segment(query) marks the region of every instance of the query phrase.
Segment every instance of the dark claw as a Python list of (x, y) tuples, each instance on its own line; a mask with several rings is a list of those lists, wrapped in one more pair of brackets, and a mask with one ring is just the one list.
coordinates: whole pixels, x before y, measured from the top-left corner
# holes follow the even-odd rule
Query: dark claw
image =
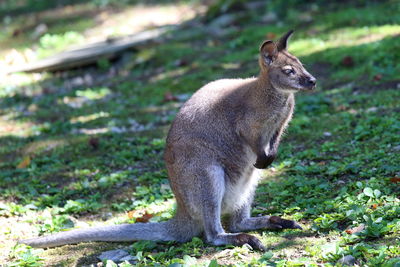
[(253, 250), (263, 251), (262, 252), (266, 251), (266, 248), (257, 238), (255, 242), (250, 241), (248, 244), (252, 247)]
[(295, 222), (294, 221), (293, 229), (297, 229), (302, 230), (303, 229), (300, 225)]
[(271, 216), (269, 220), (270, 220), (270, 222), (274, 224), (279, 225), (283, 228), (281, 229), (300, 229), (301, 231), (302, 227), (299, 224), (294, 221), (290, 220), (283, 219), (277, 216)]
[(253, 236), (251, 236), (253, 237), (249, 239), (247, 243), (249, 245), (254, 249), (252, 250), (266, 251), (266, 249), (264, 245), (262, 244), (260, 240)]
[(260, 169), (265, 169), (272, 164), (272, 163), (276, 157), (275, 155), (268, 155), (268, 157), (265, 153), (263, 154), (258, 156), (255, 164), (254, 165), (255, 168)]
[(251, 235), (247, 234), (240, 234), (236, 236), (235, 245), (241, 246), (245, 244), (247, 244), (252, 247), (253, 250), (266, 251), (266, 249), (265, 247), (259, 239)]
[(278, 224), (269, 224), (268, 229), (276, 230), (280, 230), (284, 228), (280, 225)]

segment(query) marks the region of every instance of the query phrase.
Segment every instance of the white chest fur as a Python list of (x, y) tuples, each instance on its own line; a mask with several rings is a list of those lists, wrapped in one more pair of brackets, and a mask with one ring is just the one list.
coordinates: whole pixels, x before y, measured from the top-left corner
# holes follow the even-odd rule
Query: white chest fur
[(242, 177), (233, 183), (229, 182), (225, 185), (225, 190), (223, 199), (222, 204), (222, 214), (226, 214), (231, 213), (241, 208), (247, 203), (252, 200), (254, 192), (260, 178), (260, 170), (250, 167), (249, 170), (243, 173)]

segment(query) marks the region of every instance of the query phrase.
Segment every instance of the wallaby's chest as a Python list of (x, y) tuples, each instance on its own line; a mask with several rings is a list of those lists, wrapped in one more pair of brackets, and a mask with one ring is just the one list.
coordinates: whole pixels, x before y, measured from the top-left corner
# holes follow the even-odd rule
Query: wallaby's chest
[(268, 110), (265, 117), (266, 117), (264, 124), (259, 133), (262, 143), (265, 148), (268, 148), (268, 146), (272, 137), (277, 131), (284, 130), (287, 126), (292, 117), (294, 105), (294, 101), (291, 97), (286, 101), (278, 105), (273, 106), (272, 110)]
[[(250, 146), (245, 145), (240, 156), (241, 158), (241, 164), (238, 164), (238, 168), (237, 172), (226, 173), (229, 177), (226, 182), (222, 208), (223, 213), (231, 213), (238, 209), (250, 200), (253, 196), (254, 192), (260, 178), (260, 171), (254, 168), (253, 165), (256, 160), (256, 155)], [(290, 98), (279, 106), (275, 106), (265, 114), (265, 120), (260, 128), (258, 133), (253, 138), (261, 140), (261, 144), (268, 154), (269, 146), (272, 136), (278, 131), (283, 131), (290, 120), (293, 112), (294, 102), (293, 98)]]

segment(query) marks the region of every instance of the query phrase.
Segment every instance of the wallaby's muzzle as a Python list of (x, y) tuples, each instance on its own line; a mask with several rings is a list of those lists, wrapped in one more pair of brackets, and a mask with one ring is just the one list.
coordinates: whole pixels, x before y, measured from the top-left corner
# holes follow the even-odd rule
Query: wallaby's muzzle
[(312, 76), (301, 76), (299, 80), (299, 84), (306, 90), (314, 90), (316, 86), (316, 78)]

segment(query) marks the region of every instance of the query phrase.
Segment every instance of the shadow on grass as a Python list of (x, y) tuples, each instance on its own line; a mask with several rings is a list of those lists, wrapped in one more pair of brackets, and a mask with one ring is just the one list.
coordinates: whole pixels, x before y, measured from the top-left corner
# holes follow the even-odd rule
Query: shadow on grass
[[(4, 23), (0, 28), (2, 31), (0, 35), (0, 49), (21, 49), (26, 48), (35, 49), (35, 46), (39, 46), (39, 40), (35, 33), (40, 24), (41, 25), (48, 29), (45, 33), (52, 34), (63, 34), (71, 31), (81, 33), (95, 25), (95, 22), (92, 18), (102, 10), (98, 8), (92, 8), (87, 6), (83, 6), (75, 9), (74, 12), (69, 12), (67, 6), (64, 10), (59, 8), (39, 15), (33, 10), (27, 9), (27, 13), (13, 16), (7, 12), (10, 21), (8, 24)], [(57, 1), (34, 1), (35, 3), (44, 2), (52, 3)]]
[[(397, 63), (400, 59), (398, 53), (387, 53), (393, 50), (400, 45), (400, 36), (389, 36), (381, 40), (354, 46), (346, 46), (335, 48), (331, 48), (318, 52), (312, 54), (303, 58), (304, 62), (314, 62), (311, 66), (311, 71), (316, 73), (317, 80), (322, 80), (322, 86), (325, 88), (331, 88), (340, 84), (345, 84), (351, 82), (356, 82), (358, 86), (364, 87), (374, 85), (379, 88), (382, 83), (386, 81), (392, 81), (397, 78), (400, 71), (400, 67)], [(349, 62), (345, 62), (345, 59), (349, 59)], [(356, 81), (353, 77), (357, 77)], [(378, 80), (376, 77), (380, 77)]]
[(36, 1), (32, 0), (16, 1), (9, 1), (4, 1), (0, 10), (0, 17), (6, 16), (13, 16), (33, 13), (34, 12), (39, 12), (53, 9), (58, 8), (64, 6), (80, 4), (88, 2), (84, 0), (68, 0), (46, 1)]
[(324, 24), (318, 26), (322, 32), (330, 31), (339, 28), (343, 28), (356, 26), (361, 28), (373, 25), (382, 25), (389, 24), (393, 25), (398, 24), (398, 19), (396, 15), (400, 10), (400, 5), (390, 0), (386, 1), (360, 1), (359, 3), (353, 2), (352, 5), (344, 9), (338, 5), (337, 11), (323, 15)]
[(50, 11), (58, 8), (67, 7), (71, 7), (84, 4), (92, 4), (93, 9), (97, 6), (117, 6), (124, 7), (132, 5), (153, 5), (172, 4), (177, 2), (173, 0), (136, 0), (122, 1), (123, 3), (116, 1), (111, 0), (109, 1), (98, 1), (94, 0), (90, 1), (84, 0), (63, 0), (45, 1), (25, 0), (21, 1), (5, 0), (0, 9), (0, 17), (9, 16), (26, 15), (31, 13), (36, 12)]
[[(231, 264), (235, 263), (237, 259), (231, 254), (229, 252), (233, 246), (213, 246), (206, 243), (200, 243), (197, 241), (192, 241), (187, 243), (167, 242), (153, 242), (155, 247), (150, 250), (144, 248), (142, 252), (145, 258), (148, 253), (159, 262), (161, 262), (175, 258), (183, 258), (183, 256), (187, 255), (198, 258), (202, 260), (211, 259), (217, 259), (224, 262), (223, 264)], [(66, 246), (53, 253), (65, 254), (72, 255), (76, 254), (78, 265), (89, 264), (93, 264), (96, 260), (100, 253), (106, 250), (119, 249), (124, 249), (131, 252), (131, 255), (136, 255), (132, 248), (132, 244), (144, 241), (133, 241), (131, 242), (105, 243), (102, 242), (81, 244), (76, 246)], [(279, 241), (271, 243), (266, 243), (269, 251), (284, 250), (292, 250), (295, 255), (299, 251), (303, 251), (306, 245), (311, 245), (316, 240), (315, 238), (307, 239), (309, 237), (314, 237), (316, 234), (309, 232), (298, 232), (300, 233), (283, 234), (283, 238), (279, 238)], [(249, 250), (248, 254), (249, 258), (263, 252)], [(92, 250), (92, 253), (86, 253), (82, 255), (77, 247), (83, 249), (88, 248), (88, 250)], [(95, 244), (99, 244), (99, 247), (94, 247)], [(265, 230), (261, 232), (269, 232)], [(243, 252), (245, 256), (247, 252)]]
[(97, 257), (100, 255), (99, 251), (107, 251), (115, 249), (119, 249), (123, 245), (129, 246), (129, 243), (115, 243), (93, 242), (91, 243), (84, 243), (77, 245), (69, 245), (56, 248), (49, 250), (45, 252), (46, 256), (55, 258), (51, 261), (45, 263), (52, 266), (64, 265), (69, 266), (87, 266), (94, 263), (101, 262)]

